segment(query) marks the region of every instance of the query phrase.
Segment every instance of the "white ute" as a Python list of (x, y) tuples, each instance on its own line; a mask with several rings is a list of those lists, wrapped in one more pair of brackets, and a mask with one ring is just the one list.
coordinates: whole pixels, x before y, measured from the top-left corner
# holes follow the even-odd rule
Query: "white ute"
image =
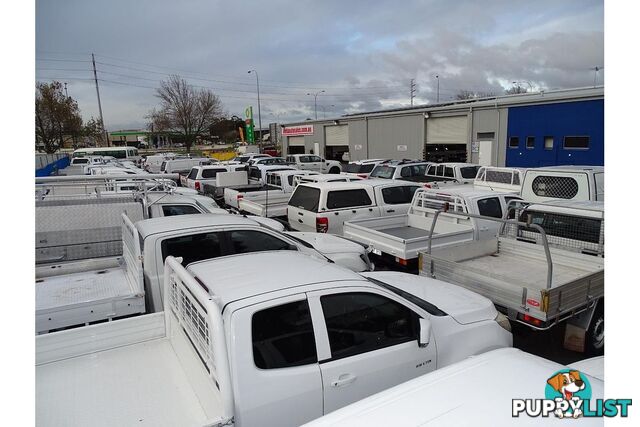
[(298, 169), (305, 170), (311, 170), (323, 173), (337, 174), (342, 172), (342, 165), (340, 162), (333, 160), (327, 160), (316, 155), (306, 154), (296, 154), (286, 156), (286, 161)]
[(559, 166), (555, 167), (545, 167), (527, 170), (525, 174), (521, 192), (523, 199), (530, 202), (546, 202), (552, 200), (563, 199), (577, 201), (604, 201), (604, 167), (594, 166)]
[(511, 345), (512, 335), (498, 323), (499, 315), (487, 299), (446, 283), (401, 273), (368, 274), (368, 278), (303, 254), (266, 252), (192, 263), (185, 268), (178, 259), (167, 257), (164, 267), (164, 311), (156, 313), (62, 331), (36, 337), (36, 423), (40, 426), (83, 426), (99, 424), (110, 426), (138, 426), (144, 424), (156, 426), (297, 426), (388, 388), (474, 355)]

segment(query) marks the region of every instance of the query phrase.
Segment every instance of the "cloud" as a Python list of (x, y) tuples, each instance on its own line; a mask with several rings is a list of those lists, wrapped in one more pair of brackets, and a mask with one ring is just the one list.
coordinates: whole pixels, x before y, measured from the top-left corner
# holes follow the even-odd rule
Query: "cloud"
[(69, 93), (77, 99), (85, 117), (97, 116), (97, 102), (88, 58), (95, 51), (106, 126), (110, 129), (145, 127), (145, 115), (157, 102), (152, 91), (167, 74), (178, 73), (195, 85), (209, 87), (220, 96), (228, 113), (240, 115), (246, 105), (256, 106), (255, 75), (246, 73), (251, 68), (259, 71), (263, 122), (302, 120), (314, 116), (314, 95), (306, 95), (324, 90), (317, 98), (318, 117), (409, 105), (409, 79), (417, 79), (419, 101), (436, 101), (435, 73), (440, 76), (440, 100), (446, 100), (461, 89), (499, 93), (513, 80), (526, 80), (545, 88), (586, 86), (593, 83), (593, 67), (603, 64), (603, 1), (583, 0), (516, 2), (501, 0), (483, 1), (407, 0), (397, 4), (381, 1), (285, 0), (231, 2), (200, 0), (173, 2), (166, 0), (109, 0), (36, 0), (36, 74), (39, 79), (59, 78), (69, 83)]

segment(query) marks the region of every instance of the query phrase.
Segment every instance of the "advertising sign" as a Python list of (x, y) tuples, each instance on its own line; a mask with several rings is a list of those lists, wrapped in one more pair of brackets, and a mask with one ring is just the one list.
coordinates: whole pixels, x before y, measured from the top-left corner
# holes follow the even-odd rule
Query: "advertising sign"
[(283, 136), (294, 136), (313, 135), (314, 132), (313, 125), (301, 125), (299, 126), (292, 126), (283, 128), (282, 133)]

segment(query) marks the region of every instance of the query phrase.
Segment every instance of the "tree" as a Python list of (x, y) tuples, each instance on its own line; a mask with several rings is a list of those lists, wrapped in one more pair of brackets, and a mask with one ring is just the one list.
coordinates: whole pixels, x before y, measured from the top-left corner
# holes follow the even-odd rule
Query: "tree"
[(161, 100), (158, 108), (151, 111), (148, 117), (156, 133), (170, 133), (175, 141), (184, 142), (188, 153), (192, 144), (199, 138), (206, 138), (211, 127), (222, 114), (222, 105), (218, 96), (208, 89), (196, 89), (179, 76), (173, 75), (166, 81), (162, 81), (155, 95)]
[(456, 94), (455, 99), (458, 100), (462, 100), (482, 98), (490, 97), (495, 96), (495, 94), (491, 92), (480, 92), (465, 90), (461, 90)]
[(87, 122), (82, 128), (82, 135), (87, 143), (90, 141), (90, 145), (98, 146), (98, 141), (103, 140), (104, 136), (103, 126), (101, 120), (91, 117)]
[(505, 94), (508, 95), (519, 94), (523, 93), (527, 93), (527, 90), (521, 86), (520, 85), (516, 85), (512, 87), (506, 90), (505, 89)]
[(63, 146), (65, 140), (70, 137), (75, 139), (82, 134), (82, 121), (77, 102), (64, 94), (63, 85), (59, 82), (55, 81), (51, 83), (47, 83), (37, 82), (36, 87), (35, 121), (36, 145), (37, 149), (42, 150), (49, 154), (54, 153)]

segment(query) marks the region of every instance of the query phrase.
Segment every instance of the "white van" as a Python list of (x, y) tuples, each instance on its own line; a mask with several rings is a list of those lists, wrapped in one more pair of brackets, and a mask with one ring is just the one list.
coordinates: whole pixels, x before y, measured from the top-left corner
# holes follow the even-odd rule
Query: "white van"
[(289, 225), (292, 229), (300, 231), (312, 231), (342, 235), (344, 222), (356, 219), (406, 214), (410, 206), (413, 195), (420, 185), (404, 181), (379, 179), (369, 179), (355, 182), (332, 182), (301, 184), (297, 186), (288, 203), (287, 214)]
[(212, 159), (204, 157), (202, 158), (186, 158), (170, 160), (164, 160), (161, 165), (160, 169), (160, 173), (165, 173), (169, 174), (176, 173), (181, 174), (179, 173), (185, 174), (189, 173), (194, 166), (209, 165), (213, 163)]
[(527, 170), (524, 177), (521, 194), (523, 199), (530, 202), (544, 202), (552, 200), (563, 199), (577, 201), (604, 201), (604, 167), (598, 166), (559, 166), (555, 167), (545, 167)]

